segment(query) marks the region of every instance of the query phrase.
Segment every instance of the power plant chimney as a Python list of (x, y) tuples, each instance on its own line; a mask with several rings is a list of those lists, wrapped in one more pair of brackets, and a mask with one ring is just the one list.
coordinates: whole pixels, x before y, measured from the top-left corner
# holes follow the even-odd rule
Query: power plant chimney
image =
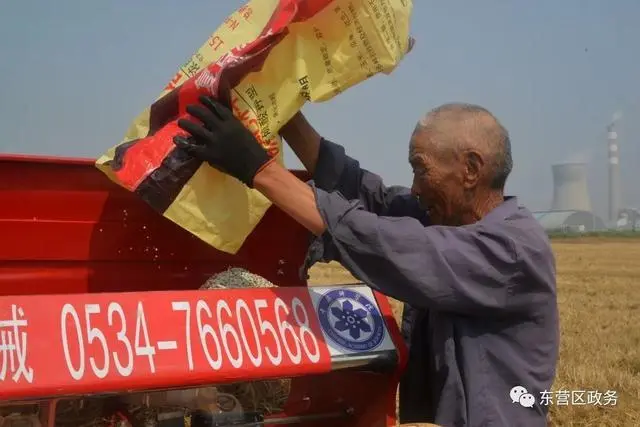
[(615, 222), (618, 218), (621, 201), (619, 152), (617, 140), (617, 134), (614, 129), (616, 121), (619, 119), (620, 115), (616, 114), (607, 128), (608, 134), (609, 177), (608, 200), (608, 218), (610, 222)]
[(582, 163), (566, 163), (552, 166), (554, 189), (553, 193), (552, 210), (578, 210), (591, 211), (591, 205), (587, 182), (586, 164)]

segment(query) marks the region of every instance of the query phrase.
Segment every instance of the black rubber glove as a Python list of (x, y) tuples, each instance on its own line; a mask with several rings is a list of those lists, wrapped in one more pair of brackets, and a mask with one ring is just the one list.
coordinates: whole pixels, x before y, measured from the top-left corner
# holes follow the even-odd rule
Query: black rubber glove
[(177, 120), (179, 127), (189, 133), (191, 137), (178, 136), (174, 137), (174, 143), (180, 148), (197, 158), (208, 163), (215, 168), (236, 178), (252, 189), (253, 181), (256, 174), (265, 166), (273, 160), (259, 143), (251, 132), (233, 115), (232, 111), (211, 97), (201, 96), (199, 100), (201, 104), (192, 104), (187, 106), (186, 111), (201, 121), (202, 125), (186, 119)]

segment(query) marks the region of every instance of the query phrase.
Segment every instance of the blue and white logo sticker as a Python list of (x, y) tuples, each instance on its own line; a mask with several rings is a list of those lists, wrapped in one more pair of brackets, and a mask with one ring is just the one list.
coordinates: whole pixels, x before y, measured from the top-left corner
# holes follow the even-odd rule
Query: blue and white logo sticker
[(380, 346), (385, 336), (385, 329), (383, 319), (376, 305), (365, 296), (355, 291), (348, 289), (334, 289), (323, 295), (318, 304), (318, 315), (321, 327), (325, 333), (334, 343), (343, 348), (352, 351), (370, 351)]

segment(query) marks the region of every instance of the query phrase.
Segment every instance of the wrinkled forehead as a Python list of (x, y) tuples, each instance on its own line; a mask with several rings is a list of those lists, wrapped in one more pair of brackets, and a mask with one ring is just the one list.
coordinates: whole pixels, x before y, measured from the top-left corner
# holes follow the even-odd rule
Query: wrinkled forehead
[(410, 139), (409, 146), (409, 156), (410, 162), (413, 157), (422, 157), (432, 155), (435, 149), (435, 144), (433, 140), (426, 131), (418, 126), (413, 133)]

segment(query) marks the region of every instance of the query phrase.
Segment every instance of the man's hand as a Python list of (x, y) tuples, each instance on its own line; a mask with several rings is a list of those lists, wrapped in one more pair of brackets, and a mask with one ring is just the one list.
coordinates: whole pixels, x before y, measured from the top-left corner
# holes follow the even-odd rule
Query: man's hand
[(231, 111), (212, 98), (203, 96), (199, 98), (201, 105), (189, 105), (186, 110), (191, 115), (200, 120), (202, 124), (180, 118), (177, 125), (191, 135), (174, 137), (174, 144), (195, 157), (238, 179), (251, 188), (255, 188), (272, 202), (302, 225), (316, 235), (321, 235), (325, 229), (325, 224), (317, 208), (314, 194), (311, 188), (273, 160), (244, 125), (234, 117)]
[(273, 160), (255, 138), (251, 132), (233, 115), (232, 111), (210, 97), (203, 96), (199, 98), (200, 104), (187, 105), (186, 111), (191, 115), (200, 120), (202, 125), (182, 118), (178, 122), (179, 127), (186, 131), (191, 136), (174, 136), (174, 143), (180, 148), (197, 158), (208, 163), (215, 168), (236, 178), (252, 189), (255, 175)]

